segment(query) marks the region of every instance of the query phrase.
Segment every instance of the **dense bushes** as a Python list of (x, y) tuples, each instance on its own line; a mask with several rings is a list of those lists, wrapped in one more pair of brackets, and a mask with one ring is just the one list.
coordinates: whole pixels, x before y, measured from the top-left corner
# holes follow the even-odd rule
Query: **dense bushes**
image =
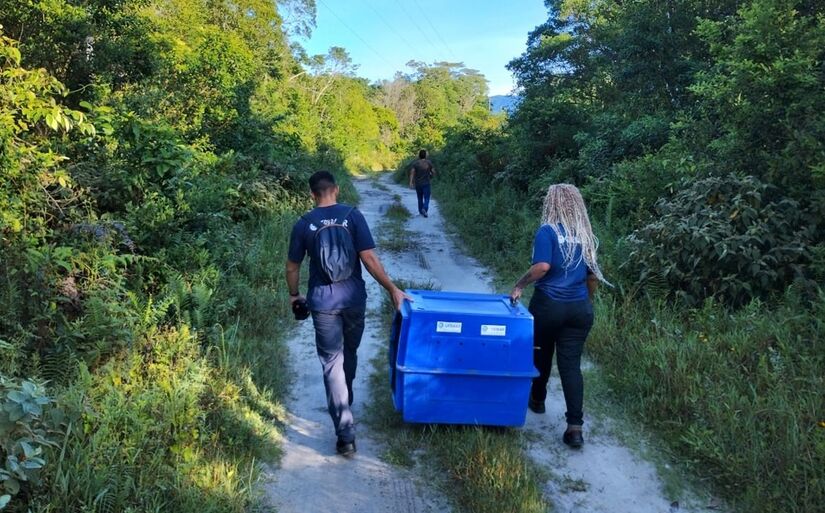
[(758, 297), (781, 291), (796, 277), (801, 277), (811, 236), (803, 226), (801, 209), (797, 202), (783, 197), (776, 187), (769, 186), (752, 177), (740, 178), (731, 176), (722, 178), (709, 178), (687, 185), (671, 198), (659, 200), (655, 207), (656, 220), (634, 232), (629, 238), (632, 250), (627, 256), (627, 266), (638, 271), (642, 283), (663, 278), (677, 297), (684, 299), (687, 304), (696, 305), (708, 298), (715, 297), (728, 304), (740, 306)]
[(276, 453), (277, 433), (272, 423), (272, 415), (263, 410), (254, 410), (249, 393), (255, 389), (242, 390), (229, 373), (232, 369), (216, 367), (204, 357), (195, 333), (184, 328), (150, 331), (122, 358), (116, 358), (93, 372), (81, 366), (78, 378), (60, 394), (58, 400), (67, 418), (59, 451), (53, 451), (47, 475), (48, 493), (32, 497), (32, 506), (39, 511), (74, 511), (92, 508), (114, 511), (244, 511), (256, 476), (251, 457), (271, 457)]
[[(683, 297), (692, 305), (712, 295), (734, 306), (781, 290), (798, 278), (812, 279), (817, 272), (806, 255), (823, 242), (822, 209), (825, 186), (819, 171), (822, 152), (817, 149), (822, 123), (823, 92), (810, 89), (819, 80), (816, 65), (824, 56), (809, 43), (825, 35), (825, 25), (807, 3), (784, 0), (758, 0), (738, 9), (724, 1), (702, 9), (692, 1), (680, 2), (678, 17), (660, 5), (598, 5), (591, 7), (549, 1), (550, 19), (529, 35), (527, 52), (510, 63), (524, 95), (516, 112), (502, 128), (477, 118), (452, 129), (438, 158), (443, 169), (521, 194), (535, 206), (549, 183), (573, 182), (582, 188), (596, 222), (618, 238), (634, 233), (642, 248), (627, 266), (627, 286), (639, 285), (653, 273), (664, 273), (674, 296)], [(717, 181), (725, 193), (714, 201), (703, 188), (715, 189)], [(765, 105), (772, 114), (759, 113), (758, 95), (773, 99)], [(809, 39), (795, 43), (788, 33), (805, 33)], [(604, 55), (625, 55), (623, 60), (604, 59)], [(754, 177), (737, 183), (736, 175)]]

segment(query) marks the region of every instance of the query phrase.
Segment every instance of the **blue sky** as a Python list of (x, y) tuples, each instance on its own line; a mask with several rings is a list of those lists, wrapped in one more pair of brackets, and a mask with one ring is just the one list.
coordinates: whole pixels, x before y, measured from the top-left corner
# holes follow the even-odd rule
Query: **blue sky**
[(528, 32), (546, 20), (546, 11), (542, 0), (317, 0), (317, 26), (309, 40), (302, 38), (297, 39), (310, 54), (325, 53), (330, 46), (341, 46), (347, 49), (358, 68), (357, 75), (373, 80), (393, 77), (396, 71), (408, 71), (405, 65), (410, 59), (429, 63), (439, 61), (464, 62), (467, 67), (481, 71), (488, 78), (491, 94), (506, 94), (514, 87), (513, 78), (504, 65), (524, 51)]

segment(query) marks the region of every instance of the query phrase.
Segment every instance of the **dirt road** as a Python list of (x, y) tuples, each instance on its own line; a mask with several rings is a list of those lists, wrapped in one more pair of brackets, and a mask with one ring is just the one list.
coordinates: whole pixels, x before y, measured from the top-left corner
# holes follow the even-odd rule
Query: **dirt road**
[[(450, 511), (444, 498), (425, 486), (407, 471), (390, 466), (379, 459), (381, 447), (363, 423), (357, 425), (358, 455), (350, 460), (335, 455), (332, 425), (326, 411), (319, 363), (315, 354), (311, 324), (307, 321), (301, 325), (289, 342), (296, 378), (290, 403), (284, 457), (278, 470), (274, 470), (265, 487), (271, 504), (283, 513), (327, 511), (348, 512), (397, 512)], [(642, 459), (610, 435), (611, 420), (589, 411), (585, 432), (586, 445), (579, 452), (568, 449), (560, 440), (564, 426), (564, 402), (558, 378), (554, 371), (545, 415), (528, 414), (525, 430), (529, 456), (548, 472), (544, 492), (559, 513), (662, 513), (702, 511), (695, 499), (676, 503), (672, 497), (666, 497), (654, 465)], [(429, 219), (416, 215), (405, 225), (418, 242), (412, 250), (401, 254), (378, 251), (392, 279), (432, 283), (443, 290), (474, 292), (493, 292), (489, 273), (459, 250), (447, 234), (437, 203), (432, 202)], [(374, 232), (397, 194), (410, 212), (417, 212), (415, 193), (390, 181), (387, 175), (378, 181), (362, 180), (355, 184), (362, 198), (360, 208)], [(387, 339), (374, 316), (368, 315), (367, 329), (359, 354), (359, 374), (354, 385), (356, 401), (354, 407), (356, 422), (361, 418), (366, 391), (367, 363)], [(375, 282), (368, 278), (369, 310), (378, 309), (383, 292)]]
[[(365, 423), (360, 422), (364, 417), (364, 402), (368, 400), (367, 376), (370, 370), (369, 362), (387, 340), (375, 316), (368, 313), (365, 334), (358, 352), (359, 365), (353, 388), (355, 400), (353, 409), (356, 425), (357, 454), (350, 459), (336, 455), (334, 430), (327, 410), (320, 364), (316, 354), (311, 320), (303, 321), (287, 342), (295, 376), (290, 400), (287, 405), (288, 413), (283, 456), (279, 469), (270, 469), (265, 476), (265, 493), (269, 503), (280, 513), (318, 513), (332, 511), (339, 513), (438, 513), (451, 511), (449, 505), (435, 490), (427, 489), (418, 476), (380, 460), (382, 448)], [(374, 231), (392, 199), (390, 194), (374, 188), (373, 182), (364, 180), (357, 183), (361, 199), (360, 209)], [(369, 311), (379, 310), (384, 294), (383, 290), (366, 272)], [(379, 253), (394, 279), (401, 278), (391, 259), (379, 249)]]

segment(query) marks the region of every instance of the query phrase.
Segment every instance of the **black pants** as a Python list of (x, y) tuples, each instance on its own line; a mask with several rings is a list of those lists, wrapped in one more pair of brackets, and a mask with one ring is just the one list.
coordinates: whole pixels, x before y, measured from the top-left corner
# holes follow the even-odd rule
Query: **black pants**
[(540, 375), (532, 381), (531, 395), (533, 400), (543, 403), (547, 394), (547, 384), (550, 376), (554, 351), (556, 354), (557, 364), (567, 408), (566, 416), (569, 425), (583, 425), (583, 380), (581, 370), (581, 357), (585, 341), (593, 324), (593, 311), (591, 302), (587, 300), (572, 302), (561, 302), (553, 300), (541, 291), (536, 290), (530, 303), (529, 310), (534, 317), (534, 363)]

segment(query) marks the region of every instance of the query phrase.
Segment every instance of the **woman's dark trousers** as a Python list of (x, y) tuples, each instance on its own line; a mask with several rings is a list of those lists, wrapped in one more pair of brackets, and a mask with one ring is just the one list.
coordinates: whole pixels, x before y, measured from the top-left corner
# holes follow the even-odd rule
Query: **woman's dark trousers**
[(566, 413), (567, 423), (571, 425), (583, 425), (583, 379), (581, 371), (581, 357), (585, 341), (593, 324), (593, 309), (590, 301), (562, 302), (553, 300), (540, 290), (536, 290), (528, 308), (534, 317), (534, 364), (540, 374), (532, 381), (531, 396), (534, 401), (542, 402), (546, 399), (548, 382), (550, 375), (554, 351), (556, 354), (557, 364), (567, 409)]

